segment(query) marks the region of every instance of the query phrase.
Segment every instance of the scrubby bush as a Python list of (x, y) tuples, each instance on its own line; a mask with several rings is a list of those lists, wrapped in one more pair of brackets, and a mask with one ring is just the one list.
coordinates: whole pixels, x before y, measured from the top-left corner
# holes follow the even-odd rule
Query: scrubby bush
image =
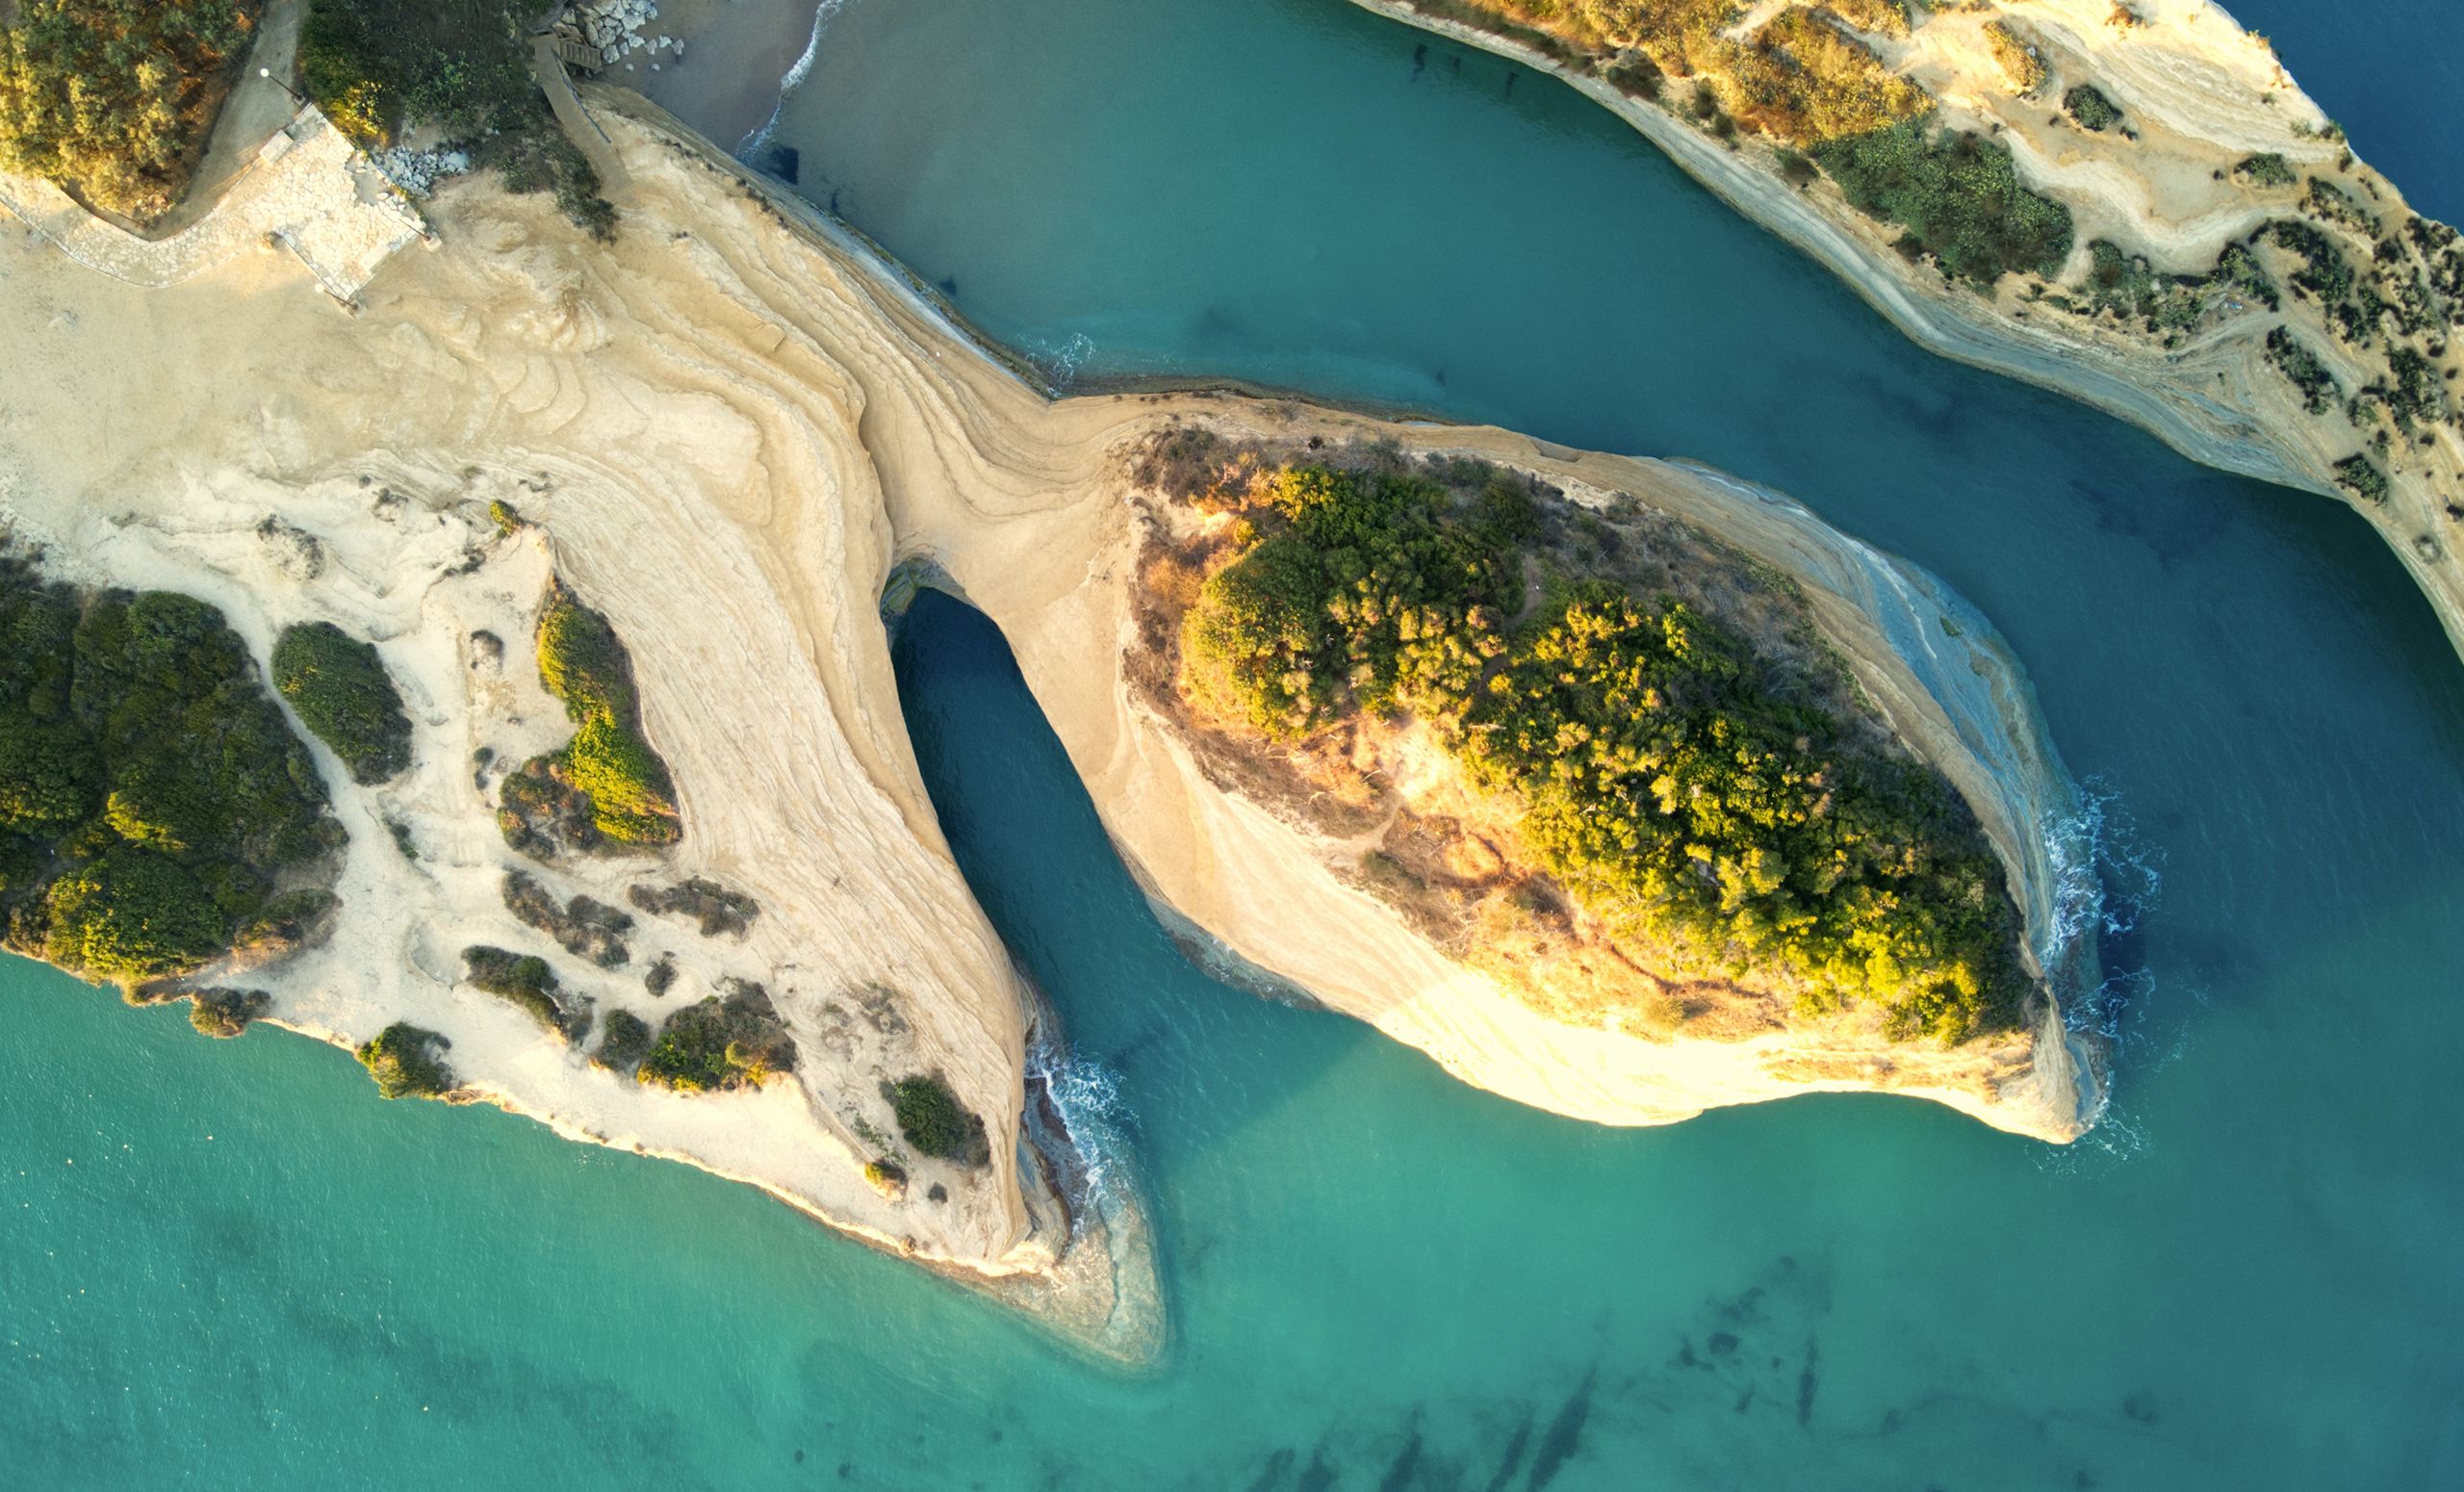
[(2305, 266), (2291, 276), (2291, 284), (2317, 298), (2323, 305), (2332, 308), (2347, 300), (2357, 283), (2354, 269), (2324, 233), (2306, 221), (2283, 219), (2272, 223), (2265, 231), (2279, 245), (2300, 256)]
[(962, 1106), (946, 1081), (937, 1074), (915, 1074), (889, 1085), (894, 1117), (904, 1140), (919, 1153), (932, 1158), (966, 1165), (982, 1164), (989, 1151), (982, 1119)]
[(2067, 90), (2064, 96), (2064, 109), (2075, 121), (2088, 130), (2099, 132), (2109, 129), (2120, 122), (2123, 113), (2093, 85), (2080, 84)]
[(398, 1021), (356, 1049), (357, 1058), (372, 1075), (383, 1098), (440, 1097), (457, 1088), (457, 1080), (439, 1054), (451, 1043), (439, 1033)]
[(2270, 331), (2265, 344), (2267, 360), (2296, 385), (2302, 395), (2305, 409), (2314, 414), (2323, 413), (2335, 404), (2341, 391), (2336, 379), (2316, 353), (2280, 324)]
[(2356, 453), (2334, 463), (2332, 470), (2336, 483), (2360, 501), (2374, 504), (2384, 504), (2390, 494), (2389, 480), (2384, 472), (2365, 454)]
[(0, 28), (0, 167), (69, 183), (102, 207), (141, 219), (166, 213), (180, 196), (228, 84), (230, 71), (249, 42), (261, 6), (258, 0), (16, 0), (13, 18)]
[(318, 622), (286, 628), (277, 640), (271, 658), (275, 687), (293, 706), (303, 723), (342, 759), (358, 784), (372, 785), (392, 780), (409, 765), (411, 727), (395, 685), (372, 645), (351, 637), (331, 623)]
[(549, 759), (551, 774), (588, 796), (596, 829), (607, 838), (622, 844), (657, 845), (672, 843), (681, 836), (673, 785), (665, 764), (640, 733), (638, 698), (633, 686), (629, 656), (604, 619), (560, 589), (552, 596), (538, 628), (536, 656), (542, 682), (565, 706), (577, 728), (572, 741)]
[(2246, 184), (2270, 189), (2286, 189), (2296, 185), (2299, 178), (2286, 157), (2279, 153), (2268, 152), (2246, 157), (2233, 167), (2234, 175)]
[(602, 1042), (591, 1059), (594, 1066), (620, 1072), (629, 1071), (637, 1068), (651, 1050), (654, 1040), (654, 1033), (648, 1023), (628, 1010), (617, 1008), (604, 1016)]
[(2035, 93), (2046, 81), (2047, 69), (2038, 47), (2007, 21), (1995, 20), (1988, 24), (1985, 31), (1989, 48), (2014, 91), (2023, 96)]
[(264, 991), (213, 989), (194, 991), (192, 995), (191, 1020), (193, 1028), (201, 1034), (214, 1039), (232, 1039), (243, 1035), (250, 1024), (270, 1008), (270, 998)]
[(721, 1092), (758, 1086), (794, 1068), (797, 1052), (760, 987), (734, 984), (724, 997), (712, 996), (673, 1013), (662, 1025), (654, 1044), (636, 1069), (639, 1081), (686, 1093)]
[(571, 1042), (588, 1028), (589, 1016), (583, 1002), (567, 996), (547, 961), (487, 945), (474, 945), (463, 950), (468, 983), (525, 1011), (545, 1029)]
[(2008, 272), (2032, 272), (2050, 278), (2060, 270), (2072, 245), (2071, 216), (2063, 204), (2028, 190), (2018, 179), (2008, 146), (1970, 132), (1935, 131), (1929, 119), (1919, 118), (1872, 133), (1824, 142), (1813, 147), (1814, 159), (1837, 181), (1853, 206), (1904, 228), (1954, 276), (1989, 286)]

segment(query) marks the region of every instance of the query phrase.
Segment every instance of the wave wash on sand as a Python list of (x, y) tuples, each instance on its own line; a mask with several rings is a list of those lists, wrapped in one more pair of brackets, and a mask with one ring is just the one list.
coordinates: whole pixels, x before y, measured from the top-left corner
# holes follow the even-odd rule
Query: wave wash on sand
[[(0, 249), (10, 344), (0, 476), (9, 528), (64, 580), (186, 590), (221, 609), (262, 666), (280, 629), (320, 620), (374, 642), (412, 722), (409, 769), (372, 787), (317, 754), (348, 842), (329, 938), (248, 976), (280, 1024), (353, 1047), (398, 1021), (441, 1033), (463, 1094), (533, 1116), (573, 1137), (680, 1159), (758, 1186), (853, 1235), (989, 1289), (1112, 1356), (1150, 1358), (1164, 1336), (1155, 1274), (1133, 1183), (1054, 1043), (1054, 1021), (1019, 977), (950, 859), (907, 741), (878, 603), (902, 564), (927, 567), (998, 622), (1118, 842), (1167, 916), (1233, 960), (1423, 1047), (1463, 1078), (1533, 1104), (1609, 1123), (1664, 1123), (1708, 1107), (1818, 1090), (1882, 1090), (1938, 1099), (2007, 1129), (2066, 1141), (2095, 1120), (2103, 1092), (2094, 1044), (2065, 1030), (2063, 1002), (2094, 982), (2057, 852), (2077, 809), (2018, 669), (1979, 617), (1913, 569), (1829, 530), (1799, 505), (1698, 468), (1569, 452), (1501, 431), (1393, 424), (1280, 399), (1151, 393), (1051, 401), (973, 343), (871, 253), (629, 94), (594, 91), (625, 185), (619, 242), (595, 245), (541, 200), (469, 182), (433, 201), (439, 250), (397, 258), (346, 317), (270, 253), (150, 294), (99, 277), (21, 237)], [(1339, 875), (1323, 844), (1215, 784), (1125, 683), (1141, 517), (1128, 458), (1160, 430), (1195, 423), (1245, 440), (1358, 442), (1492, 462), (1576, 494), (1619, 494), (1665, 512), (1790, 579), (1889, 731), (1958, 787), (2009, 875), (2042, 993), (2037, 1025), (1954, 1047), (1891, 1042), (1854, 1016), (1740, 1041), (1644, 1035), (1549, 1020)], [(503, 767), (559, 750), (574, 727), (526, 661), (543, 605), (567, 593), (605, 619), (629, 654), (642, 731), (670, 772), (682, 838), (671, 849), (527, 861), (499, 832)], [(783, 1081), (684, 1094), (609, 1071), (464, 975), (475, 944), (541, 956), (583, 1008), (660, 1018), (680, 1005), (759, 984), (796, 1053)], [(536, 909), (701, 878), (751, 895), (758, 916), (717, 933), (645, 907), (619, 965), (565, 955), (542, 934)], [(980, 1145), (930, 1145), (892, 1089), (931, 1073), (982, 1127)], [(646, 991), (640, 968), (665, 965), (675, 984)]]

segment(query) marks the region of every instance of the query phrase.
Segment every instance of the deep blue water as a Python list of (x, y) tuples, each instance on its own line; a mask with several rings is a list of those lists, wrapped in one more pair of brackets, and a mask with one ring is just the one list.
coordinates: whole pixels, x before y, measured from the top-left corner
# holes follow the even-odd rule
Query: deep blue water
[[(2464, 1109), (2446, 1054), (2464, 1042), (2464, 672), (2398, 567), (2357, 519), (2325, 502), (2204, 472), (2093, 412), (1924, 356), (1832, 281), (1709, 199), (1623, 127), (1543, 80), (1321, 0), (854, 0), (782, 120), (810, 193), (874, 234), (997, 337), (1094, 373), (1225, 373), (1499, 422), (1582, 446), (1701, 457), (1772, 484), (1947, 577), (2015, 639), (2067, 761), (2112, 802), (2114, 853), (2161, 873), (2163, 888), (2106, 951), (2128, 987), (2114, 1120), (2087, 1145), (2060, 1151), (1888, 1098), (1808, 1098), (1637, 1133), (1578, 1126), (1475, 1093), (1354, 1023), (1259, 1002), (1190, 970), (1145, 913), (990, 627), (938, 597), (918, 602), (895, 646), (919, 759), (962, 863), (996, 923), (1116, 1092), (1149, 1188), (1176, 1330), (1167, 1361), (1142, 1377), (1091, 1368), (997, 1308), (831, 1237), (758, 1196), (673, 1166), (570, 1145), (505, 1116), (375, 1103), (344, 1055), (274, 1035), (220, 1045), (21, 964), (0, 968), (13, 1040), (0, 1045), (0, 1484), (1359, 1488), (2419, 1488), (2464, 1484)], [(2437, 112), (2458, 56), (2445, 6), (2244, 7), (2366, 153), (2434, 211), (2460, 170)]]

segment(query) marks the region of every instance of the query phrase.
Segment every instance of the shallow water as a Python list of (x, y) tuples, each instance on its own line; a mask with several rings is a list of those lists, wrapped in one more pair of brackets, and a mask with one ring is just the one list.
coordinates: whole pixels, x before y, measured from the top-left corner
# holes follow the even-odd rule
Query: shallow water
[[(2202, 472), (2104, 417), (1922, 355), (1845, 292), (1696, 190), (1637, 138), (1557, 88), (1322, 0), (858, 1), (833, 19), (809, 82), (782, 115), (805, 180), (1003, 338), (1105, 372), (1220, 373), (1422, 405), (1588, 446), (1702, 457), (1777, 486), (1952, 579), (2015, 639), (2069, 764), (2112, 798), (2116, 853), (2162, 870), (2162, 894), (2104, 950), (2130, 990), (2114, 1120), (2066, 1152), (1888, 1098), (1812, 1097), (1641, 1133), (1586, 1128), (1478, 1094), (1354, 1023), (1263, 1003), (1195, 975), (1145, 914), (989, 626), (928, 595), (896, 645), (919, 758), (970, 881), (1128, 1115), (1154, 1209), (1177, 1335), (1160, 1369), (1133, 1377), (1087, 1365), (1011, 1316), (686, 1169), (582, 1147), (499, 1114), (376, 1103), (345, 1055), (274, 1034), (220, 1045), (23, 964), (1, 966), (0, 1485), (628, 1485), (951, 1487), (2416, 1488), (2464, 1480), (2461, 1097), (2443, 1059), (2464, 1037), (2464, 671), (2377, 540), (2330, 503)], [(2417, 176), (2322, 80), (2287, 23), (2259, 22), (2366, 151), (2418, 193)]]

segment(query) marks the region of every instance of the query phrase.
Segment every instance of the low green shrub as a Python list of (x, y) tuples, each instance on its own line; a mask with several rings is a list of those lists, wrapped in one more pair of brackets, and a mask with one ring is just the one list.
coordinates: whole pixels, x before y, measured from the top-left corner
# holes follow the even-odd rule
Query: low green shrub
[(356, 1049), (357, 1059), (368, 1069), (384, 1098), (439, 1097), (452, 1092), (459, 1083), (439, 1054), (451, 1043), (439, 1033), (398, 1021)]
[(127, 985), (196, 967), (240, 941), (256, 942), (275, 887), (343, 840), (311, 759), (260, 682), (245, 647), (211, 605), (174, 593), (83, 592), (40, 579), (25, 560), (0, 557), (0, 903), (13, 946), (76, 972)]
[(591, 1059), (594, 1066), (620, 1072), (632, 1071), (652, 1050), (655, 1034), (648, 1023), (628, 1010), (619, 1008), (609, 1011), (603, 1020), (602, 1042)]
[(2263, 231), (2277, 244), (2301, 257), (2304, 267), (2291, 276), (2291, 283), (2329, 308), (2337, 307), (2350, 296), (2357, 282), (2354, 269), (2331, 241), (2313, 224), (2296, 219), (2279, 219)]
[(2313, 414), (2324, 413), (2335, 404), (2342, 393), (2337, 380), (2315, 352), (2281, 324), (2271, 330), (2265, 343), (2267, 361), (2299, 389), (2306, 409)]
[(911, 1075), (889, 1086), (894, 1117), (903, 1138), (921, 1155), (960, 1164), (982, 1165), (989, 1153), (983, 1120), (963, 1107), (945, 1080), (938, 1073)]
[(726, 995), (709, 997), (670, 1014), (636, 1074), (641, 1082), (686, 1093), (723, 1092), (760, 1085), (794, 1067), (798, 1053), (759, 986), (732, 983)]
[(2064, 94), (2064, 108), (2068, 115), (2083, 127), (2091, 131), (2101, 132), (2118, 124), (2123, 117), (2121, 110), (2092, 85), (2081, 84), (2070, 89)]
[(665, 845), (681, 837), (673, 785), (666, 765), (640, 733), (638, 703), (628, 656), (606, 620), (560, 589), (552, 594), (539, 623), (535, 654), (543, 684), (564, 704), (577, 728), (572, 741), (549, 759), (549, 773), (589, 797), (595, 826), (607, 839), (626, 845)]
[(1972, 132), (1936, 131), (1928, 116), (1874, 132), (1817, 143), (1813, 156), (1859, 210), (1904, 228), (1954, 276), (1989, 286), (2009, 272), (2031, 272), (2050, 278), (2060, 271), (2072, 244), (2072, 222), (2068, 208), (2021, 185), (2007, 146)]
[(2046, 82), (2047, 68), (2038, 47), (2008, 22), (1998, 19), (1988, 23), (1985, 30), (1989, 49), (2014, 91), (2022, 96), (2033, 94)]
[(2285, 156), (2279, 153), (2268, 152), (2252, 155), (2244, 159), (2233, 167), (2234, 176), (2246, 184), (2268, 189), (2290, 189), (2298, 183), (2298, 176)]
[(589, 1015), (584, 1003), (567, 996), (545, 960), (487, 945), (473, 945), (463, 950), (467, 981), (475, 988), (500, 998), (529, 1014), (544, 1029), (572, 1042), (588, 1028)]
[(252, 39), (262, 0), (16, 0), (13, 16), (0, 26), (0, 167), (72, 184), (98, 206), (141, 219), (167, 212), (185, 190), (233, 67)]
[(195, 990), (192, 995), (191, 1022), (200, 1034), (216, 1039), (232, 1039), (243, 1035), (250, 1024), (270, 1009), (270, 997), (262, 991), (220, 989)]
[(329, 622), (317, 622), (286, 628), (279, 636), (271, 657), (275, 687), (291, 703), (304, 724), (341, 758), (357, 783), (369, 785), (392, 780), (409, 766), (411, 727), (395, 685), (372, 643), (353, 638)]
[(2384, 504), (2390, 494), (2389, 479), (2383, 471), (2365, 454), (2356, 453), (2335, 463), (2332, 468), (2336, 483), (2360, 501), (2374, 504)]
[(205, 886), (189, 869), (168, 856), (126, 845), (54, 880), (47, 894), (48, 959), (62, 967), (85, 971), (129, 985), (195, 968), (224, 951), (231, 924)]
[(411, 122), (432, 124), (469, 149), (475, 165), (500, 170), (507, 189), (518, 193), (552, 192), (570, 219), (601, 239), (612, 237), (614, 215), (587, 160), (560, 131), (532, 72), (527, 32), (541, 8), (527, 0), (312, 0), (299, 39), (298, 65), (303, 90), (337, 124), (365, 143), (378, 143)]

